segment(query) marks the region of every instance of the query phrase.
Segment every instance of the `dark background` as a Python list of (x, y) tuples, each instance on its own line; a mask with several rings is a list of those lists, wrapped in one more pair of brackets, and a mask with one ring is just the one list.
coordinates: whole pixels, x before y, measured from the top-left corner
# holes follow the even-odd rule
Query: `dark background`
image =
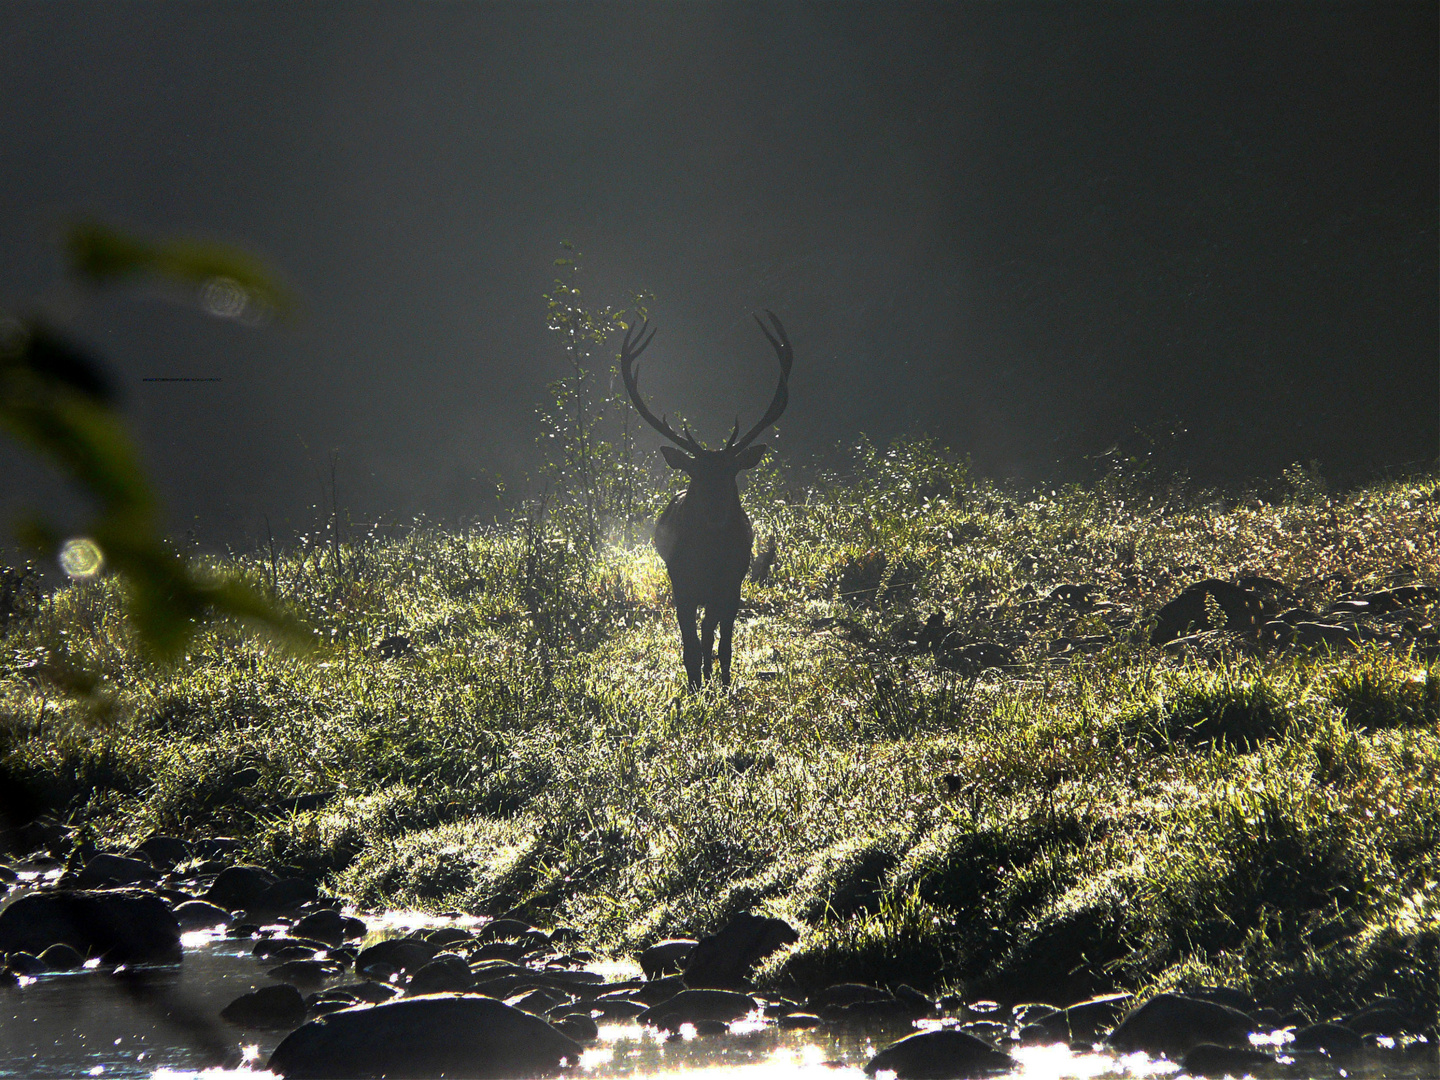
[[(1039, 483), (1075, 475), (1136, 428), (1184, 432), (1172, 459), (1207, 484), (1277, 476), (1289, 462), (1314, 460), (1341, 481), (1434, 464), (1439, 449), (1437, 11), (1435, 3), (815, 4), (14, 3), (0, 2), (0, 306), (58, 315), (112, 363), (176, 529), (244, 545), (270, 522), (282, 538), (313, 523), (335, 460), (339, 503), (357, 518), (454, 520), (486, 513), (497, 475), (518, 492), (536, 467), (534, 406), (565, 363), (543, 320), (559, 240), (582, 250), (587, 300), (622, 304), (633, 289), (653, 289), (659, 334), (641, 367), (655, 409), (685, 412), (711, 440), (755, 419), (774, 387), (774, 360), (749, 315), (767, 306), (783, 317), (797, 349), (791, 405), (772, 444), (799, 463), (857, 436), (929, 431), (992, 476)], [(65, 285), (55, 238), (81, 212), (148, 235), (191, 234), (236, 240), (267, 258), (304, 303), (298, 322), (248, 330), (140, 290), (83, 305)], [(53, 478), (5, 445), (0, 513), (39, 503), (61, 514)], [(142, 383), (145, 376), (217, 377), (220, 383)]]

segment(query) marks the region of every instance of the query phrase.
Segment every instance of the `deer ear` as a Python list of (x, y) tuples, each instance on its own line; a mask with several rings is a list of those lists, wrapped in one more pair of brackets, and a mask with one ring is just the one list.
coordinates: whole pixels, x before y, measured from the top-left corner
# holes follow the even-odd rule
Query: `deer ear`
[(735, 463), (738, 470), (748, 469), (758, 465), (768, 451), (768, 446), (764, 444), (755, 444), (736, 454)]
[(689, 475), (694, 460), (678, 448), (666, 445), (661, 445), (660, 450), (666, 461), (671, 467), (685, 472)]

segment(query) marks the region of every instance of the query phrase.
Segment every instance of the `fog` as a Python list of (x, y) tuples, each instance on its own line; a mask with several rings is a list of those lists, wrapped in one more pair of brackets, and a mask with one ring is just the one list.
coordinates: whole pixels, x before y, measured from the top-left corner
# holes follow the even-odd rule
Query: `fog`
[[(536, 408), (565, 363), (544, 312), (561, 240), (581, 251), (586, 302), (623, 305), (635, 290), (652, 290), (657, 337), (644, 359), (642, 381), (657, 411), (682, 412), (711, 441), (758, 417), (774, 388), (774, 357), (750, 316), (767, 307), (782, 317), (797, 351), (789, 408), (770, 444), (797, 465), (858, 439), (927, 431), (993, 477), (1032, 483), (1083, 475), (1108, 448), (1148, 433), (1178, 433), (1168, 461), (1206, 483), (1233, 483), (1313, 460), (1337, 480), (1433, 466), (1440, 449), (1437, 10), (1434, 4), (496, 4), (6, 3), (0, 21), (0, 242), (0, 308), (44, 312), (109, 361), (175, 528), (215, 544), (307, 529), (331, 493), (355, 520), (462, 520), (493, 512), (496, 481), (523, 493), (538, 466)], [(301, 300), (297, 318), (256, 328), (216, 319), (145, 288), (88, 298), (66, 283), (56, 237), (82, 213), (145, 235), (225, 238), (259, 254)], [(50, 474), (5, 443), (5, 518), (30, 505), (74, 515)]]

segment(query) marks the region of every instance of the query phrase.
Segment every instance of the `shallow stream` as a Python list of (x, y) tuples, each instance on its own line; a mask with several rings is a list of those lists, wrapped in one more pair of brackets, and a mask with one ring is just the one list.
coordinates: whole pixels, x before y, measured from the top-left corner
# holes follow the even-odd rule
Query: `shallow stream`
[[(0, 1076), (44, 1079), (88, 1076), (265, 1080), (271, 1075), (262, 1067), (285, 1032), (267, 1033), (233, 1027), (219, 1019), (219, 1011), (235, 997), (273, 981), (264, 972), (268, 962), (253, 957), (250, 938), (229, 939), (214, 933), (186, 934), (184, 961), (178, 965), (44, 975), (0, 990)], [(683, 1077), (687, 1080), (757, 1080), (768, 1077), (823, 1077), (827, 1080), (863, 1080), (863, 1066), (877, 1050), (915, 1029), (900, 1021), (787, 1032), (759, 1019), (735, 1023), (726, 1034), (699, 1036), (686, 1029), (674, 1037), (630, 1023), (605, 1025), (571, 1076), (600, 1079), (611, 1077)], [(1062, 1046), (1013, 1048), (1024, 1080), (1180, 1077), (1178, 1066), (1163, 1059), (1098, 1052), (1076, 1053)], [(1434, 1051), (1422, 1052), (1376, 1051), (1341, 1070), (1322, 1060), (1287, 1073), (1289, 1077), (1435, 1078)], [(390, 919), (375, 936), (398, 932), (408, 924)]]

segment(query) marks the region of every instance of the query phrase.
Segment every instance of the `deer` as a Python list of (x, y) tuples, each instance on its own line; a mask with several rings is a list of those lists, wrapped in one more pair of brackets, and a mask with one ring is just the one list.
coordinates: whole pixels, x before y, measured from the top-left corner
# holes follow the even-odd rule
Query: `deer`
[[(737, 473), (758, 465), (770, 448), (764, 443), (752, 445), (757, 436), (779, 418), (788, 404), (788, 381), (793, 361), (792, 347), (778, 316), (766, 309), (773, 331), (756, 315), (756, 322), (776, 353), (781, 371), (777, 388), (763, 416), (744, 436), (739, 436), (739, 419), (722, 449), (707, 449), (691, 433), (687, 423), (679, 433), (647, 407), (637, 384), (636, 361), (656, 334), (647, 321), (626, 331), (620, 354), (620, 369), (627, 392), (642, 419), (672, 445), (661, 445), (660, 451), (669, 466), (688, 475), (689, 487), (671, 498), (656, 521), (652, 539), (670, 578), (689, 690), (695, 692), (712, 676), (715, 631), (719, 630), (720, 683), (730, 685), (733, 628), (739, 609), (742, 583), (751, 565), (754, 531), (739, 499)], [(697, 613), (704, 610), (697, 635)]]

